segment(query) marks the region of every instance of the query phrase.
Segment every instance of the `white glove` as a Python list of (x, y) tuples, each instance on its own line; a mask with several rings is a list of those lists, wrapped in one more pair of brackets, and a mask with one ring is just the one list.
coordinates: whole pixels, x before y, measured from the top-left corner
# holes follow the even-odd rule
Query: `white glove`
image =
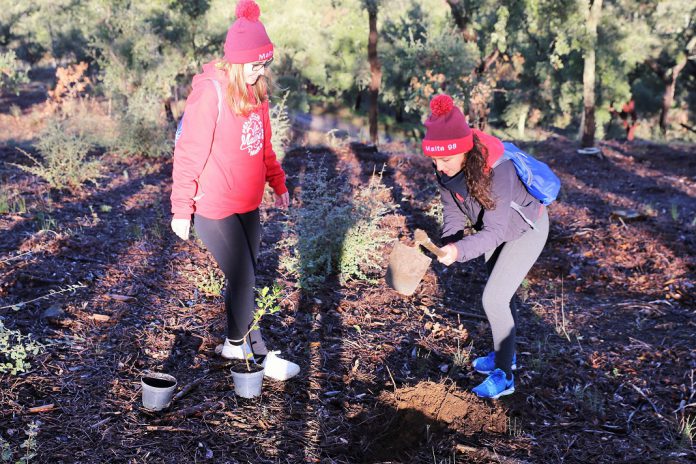
[(183, 240), (187, 240), (190, 232), (191, 220), (189, 219), (174, 218), (171, 222), (171, 227), (175, 234)]
[(289, 198), (289, 194), (290, 193), (286, 192), (281, 195), (278, 195), (274, 193), (274, 206), (278, 208), (287, 209), (288, 209), (290, 202)]

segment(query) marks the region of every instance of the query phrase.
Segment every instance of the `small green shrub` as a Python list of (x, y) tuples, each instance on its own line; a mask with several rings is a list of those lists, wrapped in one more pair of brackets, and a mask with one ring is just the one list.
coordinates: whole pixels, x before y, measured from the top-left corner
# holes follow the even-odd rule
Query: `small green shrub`
[(9, 195), (4, 189), (0, 189), (0, 214), (8, 214), (10, 211), (10, 200)]
[(166, 126), (155, 121), (140, 118), (127, 114), (120, 119), (118, 123), (118, 136), (112, 140), (112, 144), (109, 148), (112, 152), (116, 153), (123, 157), (134, 156), (143, 156), (153, 158), (165, 157), (173, 152), (173, 141), (171, 138), (171, 132)]
[(11, 104), (9, 109), (10, 113), (10, 114), (15, 120), (19, 120), (19, 119), (22, 115), (22, 110), (20, 106), (16, 104)]
[(288, 112), (287, 105), (287, 101), (289, 92), (285, 92), (278, 102), (271, 107), (269, 113), (272, 130), (272, 144), (278, 160), (281, 161), (284, 157), (289, 143), (291, 139), (291, 123)]
[(435, 220), (438, 225), (442, 226), (444, 222), (442, 202), (440, 201), (439, 193), (431, 199), (428, 203), (426, 203), (427, 210), (423, 211), (425, 215)]
[(220, 276), (216, 273), (215, 269), (211, 267), (204, 271), (201, 270), (197, 276), (192, 279), (197, 288), (206, 295), (216, 296), (220, 296), (224, 287), (225, 281), (224, 277)]
[(694, 441), (696, 437), (696, 416), (689, 417), (685, 415), (681, 418), (679, 425), (679, 441), (680, 445), (687, 449), (693, 447)]
[(342, 284), (354, 279), (371, 281), (372, 271), (381, 270), (382, 258), (381, 247), (392, 239), (379, 228), (382, 217), (396, 208), (391, 198), (390, 189), (384, 186), (379, 175), (373, 175), (367, 186), (351, 191), (347, 182), (348, 174), (341, 172), (330, 176), (323, 163), (310, 163), (301, 179), (302, 190), (300, 197), (303, 206), (291, 210), (288, 239), (284, 242), (291, 251), (291, 256), (282, 261), (283, 267), (299, 277), (299, 283), (302, 288), (313, 289), (324, 283), (329, 275), (337, 275)]
[(46, 128), (41, 134), (36, 146), (42, 157), (41, 161), (24, 150), (18, 149), (34, 163), (33, 167), (9, 163), (14, 166), (38, 176), (47, 181), (52, 188), (80, 190), (87, 181), (95, 182), (100, 177), (101, 162), (97, 160), (88, 160), (88, 153), (92, 149), (92, 145), (83, 135), (71, 133), (65, 129), (60, 121), (54, 120), (49, 122)]
[(380, 223), (383, 217), (397, 209), (391, 198), (391, 190), (382, 183), (382, 173), (372, 175), (367, 186), (363, 188), (357, 189), (353, 197), (353, 210), (352, 215), (354, 222), (349, 228), (342, 244), (339, 263), (339, 278), (342, 284), (354, 278), (375, 283), (374, 279), (370, 277), (370, 271), (378, 271), (382, 269), (383, 254), (381, 250), (385, 244), (391, 242), (394, 238), (380, 229)]
[[(282, 293), (282, 289), (278, 284), (274, 283), (272, 288), (266, 287), (257, 290), (256, 304), (257, 308), (253, 315), (253, 319), (246, 333), (243, 335), (242, 340), (246, 341), (251, 332), (260, 328), (259, 324), (262, 318), (266, 315), (273, 315), (281, 310), (279, 302)], [(250, 371), (250, 362), (253, 358), (253, 352), (247, 352), (244, 359), (246, 364), (247, 370)]]
[(38, 355), (42, 350), (44, 346), (33, 340), (30, 335), (23, 335), (20, 331), (7, 329), (1, 319), (0, 322), (0, 373), (4, 373), (8, 372), (12, 375), (19, 373), (25, 372), (31, 367), (27, 359), (31, 355)]
[(14, 50), (9, 51), (4, 53), (0, 53), (0, 92), (8, 91), (19, 95), (19, 85), (29, 81), (26, 71), (21, 70)]
[(473, 342), (471, 342), (467, 348), (461, 348), (459, 344), (459, 339), (457, 339), (457, 351), (454, 353), (452, 361), (454, 366), (460, 369), (464, 369), (470, 362), (471, 353), (473, 349)]
[(678, 222), (680, 217), (680, 214), (679, 207), (676, 202), (672, 202), (670, 208), (670, 215), (672, 219), (674, 222)]
[(56, 219), (52, 217), (47, 213), (43, 211), (39, 211), (36, 216), (35, 220), (37, 225), (37, 231), (52, 231), (56, 232), (58, 228), (58, 223)]
[[(20, 448), (24, 449), (24, 454), (18, 459), (14, 461), (14, 464), (29, 464), (33, 458), (37, 456), (37, 442), (36, 438), (39, 430), (39, 421), (33, 421), (25, 431), (27, 437), (20, 446)], [(0, 460), (4, 463), (12, 463), (15, 452), (9, 443), (7, 442), (0, 435)], [(22, 453), (18, 449), (16, 453)]]

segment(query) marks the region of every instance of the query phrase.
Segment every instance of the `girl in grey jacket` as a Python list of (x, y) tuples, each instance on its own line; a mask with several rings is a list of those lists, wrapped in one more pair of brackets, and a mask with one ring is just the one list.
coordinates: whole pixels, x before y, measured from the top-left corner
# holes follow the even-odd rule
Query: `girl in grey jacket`
[[(515, 343), (517, 314), (510, 304), (513, 295), (540, 254), (546, 242), (549, 229), (549, 221), (546, 208), (528, 192), (519, 178), (511, 161), (501, 159), (504, 151), (501, 140), (480, 131), (470, 129), (462, 113), (453, 103), (452, 98), (441, 93), (430, 102), (431, 114), (425, 123), (426, 135), (422, 143), (424, 154), (433, 159), (442, 199), (444, 223), (443, 236), (445, 256), (437, 259), (448, 266), (455, 262), (464, 262), (483, 255), (489, 272), (489, 277), (483, 293), (482, 304), (491, 327), (494, 347), (488, 355), (474, 360), (473, 367), (479, 373), (487, 374), (487, 378), (472, 391), (479, 396), (494, 399), (514, 392), (514, 376), (512, 372), (516, 367)], [(468, 223), (473, 225), (474, 233), (466, 236), (461, 235)]]

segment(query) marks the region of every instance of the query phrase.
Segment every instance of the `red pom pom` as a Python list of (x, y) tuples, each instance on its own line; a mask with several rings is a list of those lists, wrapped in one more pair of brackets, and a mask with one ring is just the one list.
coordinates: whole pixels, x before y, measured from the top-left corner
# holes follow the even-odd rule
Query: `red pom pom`
[(236, 10), (236, 18), (245, 18), (251, 21), (258, 21), (260, 14), (260, 9), (257, 3), (253, 0), (240, 0), (237, 5)]
[(430, 105), (431, 110), (434, 115), (438, 116), (442, 116), (447, 114), (453, 109), (454, 105), (453, 99), (449, 95), (443, 94), (439, 94), (431, 100)]

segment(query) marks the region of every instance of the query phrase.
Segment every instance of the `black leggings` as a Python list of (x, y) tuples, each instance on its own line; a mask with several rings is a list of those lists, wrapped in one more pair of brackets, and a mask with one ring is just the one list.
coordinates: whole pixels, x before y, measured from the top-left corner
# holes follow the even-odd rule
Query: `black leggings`
[(254, 291), (256, 274), (256, 266), (260, 245), (261, 230), (259, 209), (246, 213), (236, 214), (220, 219), (211, 219), (195, 214), (194, 219), (194, 226), (197, 234), (214, 257), (226, 278), (225, 304), (227, 319), (227, 338), (234, 340), (240, 340), (248, 331), (253, 318), (255, 307)]

